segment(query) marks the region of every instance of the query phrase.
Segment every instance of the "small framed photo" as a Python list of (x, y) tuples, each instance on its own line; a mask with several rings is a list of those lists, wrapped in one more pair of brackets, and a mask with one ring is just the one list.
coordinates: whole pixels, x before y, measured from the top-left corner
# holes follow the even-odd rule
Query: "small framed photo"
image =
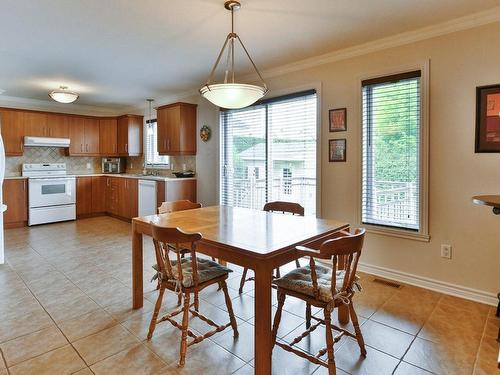
[(329, 110), (329, 131), (332, 132), (346, 131), (347, 129), (347, 112), (346, 108), (339, 108), (337, 109), (333, 109)]
[(476, 88), (476, 121), (475, 144), (475, 153), (500, 153), (500, 84), (487, 86), (479, 87)]
[(329, 161), (332, 162), (346, 162), (346, 139), (333, 139), (329, 140)]

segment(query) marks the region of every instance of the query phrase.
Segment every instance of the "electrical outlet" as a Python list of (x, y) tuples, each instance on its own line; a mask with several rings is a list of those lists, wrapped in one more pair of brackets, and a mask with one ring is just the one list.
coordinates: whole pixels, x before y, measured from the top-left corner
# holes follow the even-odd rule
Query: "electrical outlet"
[(89, 171), (91, 168), (91, 163), (86, 163), (86, 167)]
[(452, 246), (448, 244), (441, 244), (441, 256), (442, 258), (451, 259), (452, 257)]

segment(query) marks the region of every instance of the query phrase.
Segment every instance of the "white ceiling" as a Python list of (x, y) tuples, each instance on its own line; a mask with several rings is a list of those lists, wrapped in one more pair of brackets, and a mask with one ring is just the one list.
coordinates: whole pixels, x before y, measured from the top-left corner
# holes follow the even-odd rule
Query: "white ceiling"
[[(3, 96), (48, 100), (47, 92), (63, 84), (80, 93), (79, 104), (94, 105), (112, 108), (141, 105), (146, 97), (161, 98), (176, 95), (198, 87), (205, 81), (230, 26), (230, 15), (223, 7), (223, 0), (4, 0), (0, 0), (0, 91), (5, 90)], [(236, 15), (236, 29), (258, 66), (262, 70), (354, 45), (427, 26), (498, 6), (499, 0), (254, 0), (241, 0), (243, 7)], [(242, 68), (242, 74), (250, 73), (250, 66), (246, 63)]]

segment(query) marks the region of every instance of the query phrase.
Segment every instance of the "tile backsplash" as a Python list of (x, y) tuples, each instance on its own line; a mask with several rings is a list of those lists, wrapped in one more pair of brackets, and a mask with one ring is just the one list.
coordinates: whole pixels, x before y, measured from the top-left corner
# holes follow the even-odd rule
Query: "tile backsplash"
[[(67, 156), (63, 148), (47, 147), (27, 147), (24, 151), (24, 155), (16, 157), (6, 157), (6, 168), (5, 173), (6, 177), (21, 176), (22, 167), (22, 163), (65, 163), (69, 174), (81, 174), (102, 173), (101, 161), (101, 157)], [(158, 170), (159, 174), (167, 176), (171, 175), (171, 171), (182, 171), (184, 163), (187, 170), (196, 170), (196, 156), (172, 156), (170, 159), (170, 169), (167, 170), (163, 169)], [(143, 168), (144, 157), (128, 157), (126, 160), (126, 173), (141, 173)], [(87, 164), (90, 164), (90, 169), (87, 168)]]
[[(49, 147), (26, 147), (23, 156), (13, 157), (6, 157), (6, 165), (5, 176), (17, 176), (21, 175), (22, 167), (22, 163), (66, 163), (68, 173), (74, 174), (97, 173), (101, 173), (101, 157), (86, 157), (66, 156), (63, 148)], [(87, 163), (90, 163), (90, 169), (87, 168)]]

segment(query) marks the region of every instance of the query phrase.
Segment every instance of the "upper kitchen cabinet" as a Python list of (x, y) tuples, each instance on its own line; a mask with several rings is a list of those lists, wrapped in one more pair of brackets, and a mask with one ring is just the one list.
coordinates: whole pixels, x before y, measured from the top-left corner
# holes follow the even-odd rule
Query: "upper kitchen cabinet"
[(133, 115), (125, 115), (118, 117), (117, 126), (117, 134), (118, 154), (121, 156), (141, 156), (143, 151), (143, 116)]
[(50, 137), (61, 138), (69, 138), (69, 125), (68, 116), (57, 114), (47, 113), (47, 119), (46, 136)]
[(99, 156), (99, 122), (97, 119), (74, 116), (76, 117), (68, 117), (69, 135), (71, 140), (69, 150), (69, 155), (82, 155)]
[(173, 104), (162, 106), (157, 109), (157, 128), (158, 152), (162, 155), (196, 155), (196, 115), (197, 105), (194, 104), (178, 102)]
[(6, 156), (18, 156), (23, 155), (24, 147), (24, 135), (23, 112), (14, 110), (0, 109), (1, 133), (4, 144)]
[(31, 112), (27, 111), (22, 113), (24, 126), (24, 136), (41, 137), (48, 137), (47, 118), (47, 114), (38, 112)]
[(117, 155), (118, 151), (117, 146), (117, 118), (110, 118), (106, 119), (99, 119), (99, 142), (100, 154), (104, 156), (113, 156)]

